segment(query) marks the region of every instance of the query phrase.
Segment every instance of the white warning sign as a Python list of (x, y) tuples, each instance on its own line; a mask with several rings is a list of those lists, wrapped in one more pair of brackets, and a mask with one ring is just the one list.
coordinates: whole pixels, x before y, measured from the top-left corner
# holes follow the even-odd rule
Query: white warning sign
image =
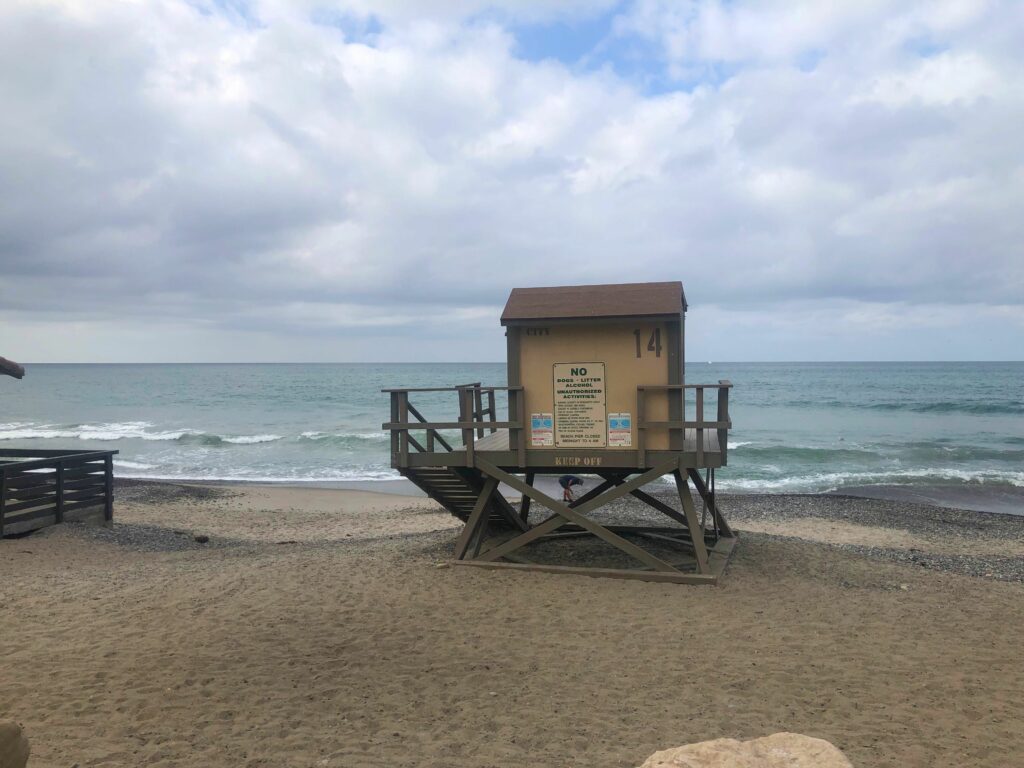
[(531, 445), (534, 447), (552, 447), (554, 443), (553, 436), (553, 415), (550, 413), (533, 413), (531, 416)]
[(555, 438), (556, 445), (561, 448), (606, 447), (605, 365), (602, 361), (583, 363), (555, 363), (553, 367), (554, 409), (556, 433)]
[(631, 419), (631, 413), (610, 413), (608, 416), (608, 447), (631, 447), (632, 443), (631, 438), (632, 434)]

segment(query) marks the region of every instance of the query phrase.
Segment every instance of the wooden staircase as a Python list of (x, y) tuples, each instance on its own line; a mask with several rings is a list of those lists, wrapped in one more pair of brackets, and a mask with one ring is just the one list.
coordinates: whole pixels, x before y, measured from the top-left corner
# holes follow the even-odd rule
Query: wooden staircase
[[(468, 521), (484, 485), (483, 473), (475, 469), (460, 467), (404, 467), (398, 471), (463, 522)], [(522, 520), (517, 510), (499, 493), (494, 493), (489, 504), (489, 525), (498, 529), (516, 529), (524, 531), (529, 528)]]

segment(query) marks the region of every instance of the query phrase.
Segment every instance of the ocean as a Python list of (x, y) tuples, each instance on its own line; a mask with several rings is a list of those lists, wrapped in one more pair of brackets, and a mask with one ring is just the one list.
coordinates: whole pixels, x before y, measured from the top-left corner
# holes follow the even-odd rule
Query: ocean
[[(379, 426), (388, 419), (389, 402), (381, 387), (435, 387), (472, 382), (503, 385), (505, 364), (224, 364), (28, 365), (24, 381), (0, 377), (0, 447), (118, 449), (116, 475), (137, 478), (379, 485), (399, 478), (389, 466), (387, 438)], [(718, 489), (736, 492), (855, 492), (871, 495), (881, 489), (903, 489), (909, 498), (935, 496), (966, 499), (965, 506), (1024, 513), (1024, 363), (687, 363), (687, 382), (732, 381), (729, 466), (717, 472)], [(430, 419), (451, 420), (457, 411), (452, 395), (430, 394), (413, 398)]]

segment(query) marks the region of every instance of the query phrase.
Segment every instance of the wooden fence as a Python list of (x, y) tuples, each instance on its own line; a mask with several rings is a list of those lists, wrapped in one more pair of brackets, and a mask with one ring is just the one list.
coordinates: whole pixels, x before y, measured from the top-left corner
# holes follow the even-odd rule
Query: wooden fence
[(0, 536), (22, 533), (65, 521), (102, 514), (104, 520), (111, 521), (113, 516), (113, 479), (112, 458), (118, 451), (75, 451), (20, 449), (0, 449)]

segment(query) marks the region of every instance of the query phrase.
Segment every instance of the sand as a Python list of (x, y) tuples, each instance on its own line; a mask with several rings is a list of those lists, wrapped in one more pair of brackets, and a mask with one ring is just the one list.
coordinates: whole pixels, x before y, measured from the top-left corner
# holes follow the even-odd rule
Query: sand
[[(589, 766), (636, 766), (657, 749), (719, 737), (749, 739), (785, 730), (823, 738), (840, 747), (856, 766), (1010, 766), (1024, 756), (1024, 667), (1019, 649), (1024, 630), (1024, 586), (879, 559), (839, 548), (845, 543), (949, 549), (949, 540), (901, 532), (894, 545), (879, 525), (768, 523), (753, 516), (720, 587), (697, 587), (444, 567), (457, 522), (431, 503), (370, 493), (259, 487), (194, 490), (157, 485), (120, 488), (113, 531), (70, 524), (0, 544), (0, 714), (23, 722), (33, 746), (32, 768), (87, 766)], [(997, 540), (970, 539), (977, 552), (1020, 553), (1020, 540), (1007, 540), (1005, 529)]]

